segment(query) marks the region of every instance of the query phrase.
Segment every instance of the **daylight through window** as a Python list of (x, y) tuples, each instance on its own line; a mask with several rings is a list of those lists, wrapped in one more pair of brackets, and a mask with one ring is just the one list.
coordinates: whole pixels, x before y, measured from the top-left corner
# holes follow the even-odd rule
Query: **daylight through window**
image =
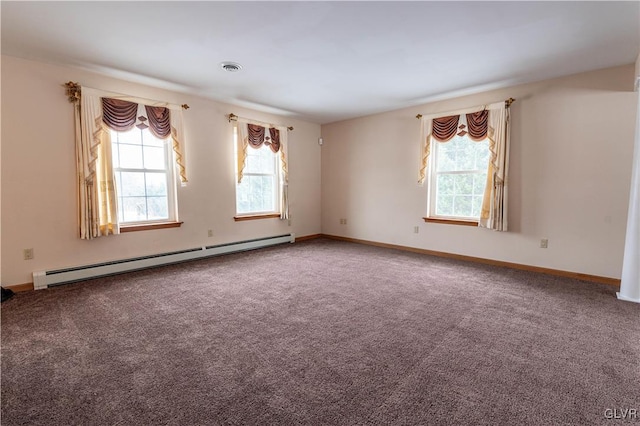
[[(279, 213), (279, 193), (278, 189), (279, 179), (279, 154), (273, 152), (269, 145), (264, 144), (257, 148), (247, 147), (246, 160), (241, 182), (237, 183), (236, 192), (236, 211), (238, 215)], [(237, 138), (237, 132), (234, 137)]]
[(118, 204), (118, 219), (121, 224), (147, 223), (171, 221), (176, 219), (174, 191), (173, 168), (169, 166), (171, 153), (166, 141), (156, 138), (147, 128), (141, 129), (136, 127), (126, 132), (111, 131), (113, 166), (114, 173), (116, 180)]
[(483, 197), (485, 190), (489, 157), (488, 139), (473, 141), (466, 135), (461, 136), (457, 135), (447, 142), (433, 142), (432, 149), (429, 182), (429, 217), (447, 219), (476, 220), (480, 218)]

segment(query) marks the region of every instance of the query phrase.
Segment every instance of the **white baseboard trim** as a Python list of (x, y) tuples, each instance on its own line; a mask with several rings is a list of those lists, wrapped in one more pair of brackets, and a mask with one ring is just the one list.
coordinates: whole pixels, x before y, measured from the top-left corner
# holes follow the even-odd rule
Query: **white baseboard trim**
[(635, 299), (627, 297), (623, 295), (619, 292), (616, 292), (617, 298), (620, 300), (631, 302), (640, 303), (640, 299)]

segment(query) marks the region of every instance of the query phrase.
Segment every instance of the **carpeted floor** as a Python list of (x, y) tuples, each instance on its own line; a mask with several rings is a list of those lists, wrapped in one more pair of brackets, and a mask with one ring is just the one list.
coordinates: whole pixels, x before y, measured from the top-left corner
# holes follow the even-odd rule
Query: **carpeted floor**
[(17, 295), (2, 305), (2, 425), (81, 425), (328, 424), (512, 425), (613, 424), (605, 415), (628, 408), (640, 410), (640, 305), (616, 300), (614, 287), (349, 243), (321, 239), (192, 262)]

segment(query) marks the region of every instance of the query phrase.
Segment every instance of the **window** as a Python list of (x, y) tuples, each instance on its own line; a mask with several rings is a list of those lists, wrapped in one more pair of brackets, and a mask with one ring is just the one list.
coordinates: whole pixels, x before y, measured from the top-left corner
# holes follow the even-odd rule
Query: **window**
[[(279, 214), (279, 193), (278, 189), (280, 164), (279, 159), (279, 153), (274, 153), (267, 143), (255, 148), (248, 145), (245, 165), (241, 182), (236, 184), (236, 212), (238, 216), (248, 215)], [(234, 132), (234, 137), (237, 141), (237, 132)]]
[(117, 193), (118, 219), (121, 224), (126, 225), (176, 221), (175, 183), (170, 160), (172, 153), (166, 140), (158, 139), (146, 128), (142, 129), (135, 127), (129, 131), (121, 132), (111, 130), (112, 153), (114, 174), (116, 179)]
[(433, 142), (429, 168), (429, 218), (477, 221), (479, 220), (486, 183), (489, 157), (488, 138), (478, 141), (473, 141), (466, 135), (457, 135), (447, 142)]

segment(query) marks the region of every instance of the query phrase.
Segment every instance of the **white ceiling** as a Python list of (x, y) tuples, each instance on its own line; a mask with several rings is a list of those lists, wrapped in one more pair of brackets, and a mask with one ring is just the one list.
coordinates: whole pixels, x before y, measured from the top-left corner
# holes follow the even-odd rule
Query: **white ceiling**
[[(640, 2), (168, 2), (1, 2), (2, 54), (85, 68), (127, 80), (197, 95), (242, 106), (324, 123), (425, 103), (432, 100), (634, 62), (640, 50)], [(245, 67), (239, 74), (221, 70), (221, 61), (236, 61)]]

